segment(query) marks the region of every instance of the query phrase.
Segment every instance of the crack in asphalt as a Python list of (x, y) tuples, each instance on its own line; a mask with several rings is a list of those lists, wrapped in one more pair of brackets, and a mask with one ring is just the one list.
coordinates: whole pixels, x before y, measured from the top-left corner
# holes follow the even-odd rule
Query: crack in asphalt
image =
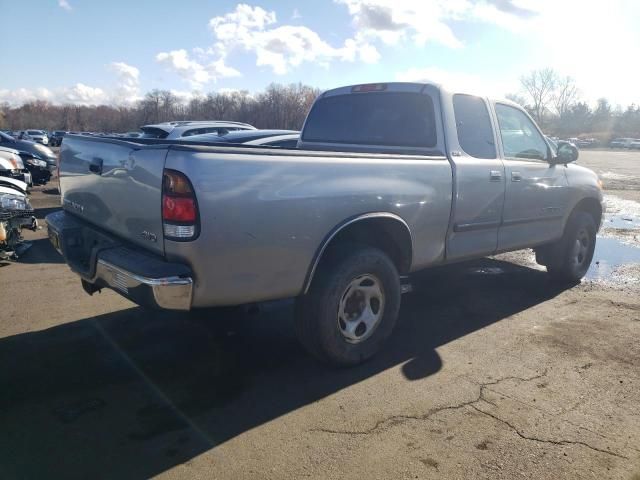
[(498, 408), (497, 405), (484, 397), (485, 389), (492, 391), (488, 387), (510, 380), (525, 382), (533, 381), (544, 377), (548, 374), (546, 368), (543, 373), (528, 377), (507, 376), (493, 381), (479, 384), (480, 389), (477, 397), (472, 400), (453, 405), (433, 408), (423, 415), (394, 415), (381, 420), (368, 429), (362, 430), (342, 430), (326, 428), (314, 428), (309, 431), (329, 434), (359, 436), (364, 436), (377, 433), (378, 429), (382, 431), (387, 423), (392, 426), (411, 420), (424, 421), (443, 411), (450, 410), (457, 410), (469, 407), (480, 413), (489, 417), (507, 426), (522, 439), (542, 443), (561, 446), (568, 445), (578, 445), (605, 454), (628, 460), (627, 456), (605, 449), (599, 448), (582, 441), (545, 439), (526, 435), (510, 422), (480, 408), (476, 404), (483, 402)]
[(540, 443), (545, 443), (555, 445), (578, 445), (583, 446), (592, 450), (614, 456), (620, 458), (627, 459), (629, 458), (625, 456), (612, 451), (595, 447), (585, 442), (569, 440), (557, 440), (543, 439), (526, 435), (519, 430), (518, 428), (508, 421), (501, 418), (489, 412), (483, 410), (474, 405), (469, 405), (476, 411), (492, 418), (499, 422), (500, 422), (507, 426), (522, 439), (528, 440)]
[(461, 409), (472, 405), (478, 402), (483, 401), (497, 407), (497, 405), (484, 397), (484, 392), (487, 387), (498, 384), (504, 381), (513, 380), (524, 382), (531, 381), (542, 378), (547, 375), (547, 369), (543, 373), (534, 376), (526, 378), (511, 376), (501, 378), (494, 381), (480, 384), (480, 390), (478, 395), (475, 399), (454, 405), (433, 408), (423, 415), (394, 415), (386, 418), (379, 421), (370, 428), (363, 430), (342, 430), (323, 428), (319, 428), (311, 429), (311, 431), (335, 434), (356, 435), (368, 435), (374, 433), (388, 423), (396, 424), (405, 420), (426, 420), (435, 415), (443, 411)]

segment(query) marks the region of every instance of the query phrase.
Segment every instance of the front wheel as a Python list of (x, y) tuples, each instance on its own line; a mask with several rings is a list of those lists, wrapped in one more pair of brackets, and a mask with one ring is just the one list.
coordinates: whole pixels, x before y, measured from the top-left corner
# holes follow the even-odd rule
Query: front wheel
[(397, 320), (401, 298), (401, 287), (396, 267), (386, 254), (375, 248), (357, 246), (348, 253), (338, 254), (323, 264), (308, 293), (297, 299), (295, 324), (298, 338), (308, 351), (321, 360), (339, 366), (355, 365), (366, 360), (378, 352), (392, 332)]
[(594, 253), (596, 242), (596, 225), (592, 216), (585, 212), (575, 212), (569, 220), (562, 238), (558, 243), (550, 247), (551, 251), (546, 266), (550, 275), (556, 279), (567, 282), (579, 282), (586, 274), (590, 266)]

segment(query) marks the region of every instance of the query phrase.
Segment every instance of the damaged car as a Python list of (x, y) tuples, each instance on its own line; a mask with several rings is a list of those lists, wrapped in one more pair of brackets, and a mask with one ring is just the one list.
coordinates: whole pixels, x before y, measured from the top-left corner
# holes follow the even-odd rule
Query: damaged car
[(16, 179), (8, 177), (0, 177), (0, 259), (17, 259), (31, 245), (24, 242), (21, 232), (26, 228), (34, 231), (38, 228), (37, 219), (35, 218), (34, 211), (27, 197), (27, 187), (26, 183)]

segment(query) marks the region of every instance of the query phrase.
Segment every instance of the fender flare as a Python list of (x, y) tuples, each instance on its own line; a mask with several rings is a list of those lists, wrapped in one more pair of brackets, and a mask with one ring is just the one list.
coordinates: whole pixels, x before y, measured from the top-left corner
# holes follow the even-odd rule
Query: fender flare
[[(405, 220), (401, 217), (390, 212), (372, 212), (361, 214), (347, 219), (335, 226), (325, 237), (318, 248), (317, 248), (310, 266), (308, 269), (303, 286), (302, 294), (306, 294), (311, 286), (315, 273), (324, 253), (331, 242), (338, 234), (347, 228), (359, 222), (374, 219), (380, 218), (393, 220), (400, 223), (406, 230), (409, 236), (412, 249), (413, 247), (413, 239), (410, 228)], [(413, 251), (409, 252), (409, 264), (411, 266)]]

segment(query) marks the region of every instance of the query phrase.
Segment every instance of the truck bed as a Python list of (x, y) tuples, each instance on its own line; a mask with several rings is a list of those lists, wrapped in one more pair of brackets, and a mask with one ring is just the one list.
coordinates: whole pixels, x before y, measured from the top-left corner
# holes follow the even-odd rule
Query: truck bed
[[(202, 145), (176, 141), (125, 140), (69, 136), (63, 142), (61, 154), (61, 191), (65, 210), (119, 238), (162, 256), (168, 261), (186, 263), (195, 274), (194, 306), (205, 306), (242, 303), (249, 295), (255, 301), (296, 296), (305, 288), (305, 281), (324, 241), (343, 224), (358, 216), (378, 212), (389, 212), (406, 222), (412, 234), (414, 256), (410, 268), (417, 269), (436, 263), (444, 257), (444, 246), (451, 208), (452, 186), (451, 166), (446, 156), (288, 150), (250, 146)], [(165, 240), (162, 234), (161, 201), (162, 175), (164, 168), (186, 173), (194, 188), (200, 214), (200, 236), (187, 242)], [(99, 164), (103, 165), (100, 173), (92, 172)]]

